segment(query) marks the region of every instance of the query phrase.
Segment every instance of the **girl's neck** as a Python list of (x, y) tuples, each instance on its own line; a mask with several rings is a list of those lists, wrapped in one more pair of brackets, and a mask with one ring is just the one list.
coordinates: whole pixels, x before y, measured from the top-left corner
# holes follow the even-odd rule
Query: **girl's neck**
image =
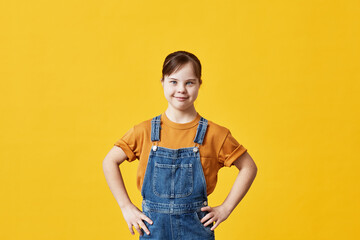
[(168, 107), (165, 112), (166, 115), (168, 119), (176, 123), (187, 123), (193, 121), (196, 117), (198, 113), (197, 112), (194, 107), (192, 108), (190, 108), (184, 111), (182, 111)]

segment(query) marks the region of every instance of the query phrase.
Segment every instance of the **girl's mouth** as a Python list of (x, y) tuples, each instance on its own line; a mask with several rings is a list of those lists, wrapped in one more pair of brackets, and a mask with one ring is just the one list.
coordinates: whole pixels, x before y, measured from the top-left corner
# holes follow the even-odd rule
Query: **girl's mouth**
[(183, 101), (187, 99), (188, 98), (180, 97), (174, 97), (180, 101)]

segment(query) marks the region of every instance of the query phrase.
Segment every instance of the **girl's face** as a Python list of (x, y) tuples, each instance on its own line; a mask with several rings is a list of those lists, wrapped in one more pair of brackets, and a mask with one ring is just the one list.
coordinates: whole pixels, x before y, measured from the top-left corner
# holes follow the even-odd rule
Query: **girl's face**
[(174, 108), (182, 111), (186, 110), (190, 107), (193, 107), (193, 104), (197, 97), (200, 85), (198, 80), (193, 71), (191, 63), (189, 62), (183, 66), (174, 73), (168, 76), (165, 76), (162, 82), (165, 97), (170, 105)]

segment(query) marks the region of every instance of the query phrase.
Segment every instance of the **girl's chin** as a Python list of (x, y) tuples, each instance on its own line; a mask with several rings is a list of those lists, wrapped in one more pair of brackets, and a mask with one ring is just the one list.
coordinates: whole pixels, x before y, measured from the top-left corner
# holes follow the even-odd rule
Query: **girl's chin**
[(182, 103), (178, 104), (180, 103), (172, 104), (174, 103), (169, 103), (170, 106), (174, 109), (175, 109), (179, 110), (184, 111), (192, 107), (194, 105), (192, 104), (180, 104)]

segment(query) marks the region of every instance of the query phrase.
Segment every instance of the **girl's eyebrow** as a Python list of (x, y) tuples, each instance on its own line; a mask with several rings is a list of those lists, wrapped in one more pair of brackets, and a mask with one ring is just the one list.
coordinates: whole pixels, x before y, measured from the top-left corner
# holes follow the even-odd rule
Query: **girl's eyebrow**
[[(178, 79), (170, 77), (170, 79), (178, 80)], [(188, 79), (184, 81), (191, 80), (197, 80), (195, 79)]]

